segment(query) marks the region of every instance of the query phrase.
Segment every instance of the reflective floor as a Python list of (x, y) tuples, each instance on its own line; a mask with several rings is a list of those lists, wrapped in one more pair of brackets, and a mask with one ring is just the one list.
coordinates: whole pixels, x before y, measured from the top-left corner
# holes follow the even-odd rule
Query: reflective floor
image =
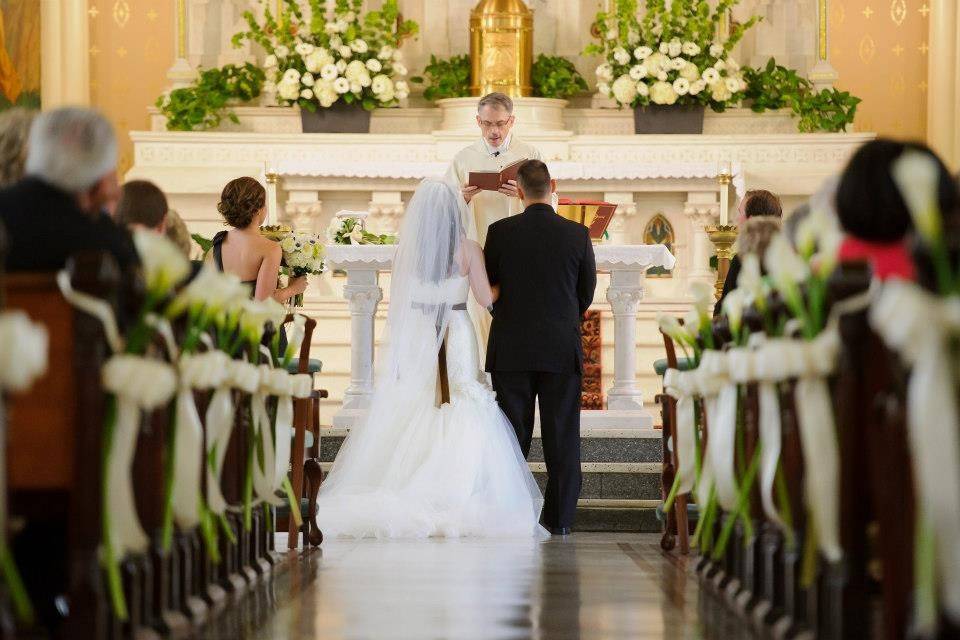
[(697, 625), (697, 589), (691, 560), (659, 551), (659, 534), (577, 534), (563, 539), (554, 537), (546, 542), (471, 540), (325, 542), (321, 551), (296, 563), (218, 619), (202, 637), (211, 639), (242, 638), (250, 640), (308, 639), (543, 639), (572, 640), (630, 638), (701, 638)]

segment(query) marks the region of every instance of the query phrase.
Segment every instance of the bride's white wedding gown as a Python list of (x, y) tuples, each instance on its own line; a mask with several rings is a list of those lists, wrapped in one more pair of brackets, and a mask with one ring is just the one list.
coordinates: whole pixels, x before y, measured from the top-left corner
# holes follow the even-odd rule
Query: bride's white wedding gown
[[(350, 433), (319, 493), (317, 522), (326, 536), (405, 538), (481, 536), (489, 537), (540, 536), (546, 532), (537, 524), (543, 499), (518, 445), (513, 428), (500, 409), (480, 367), (475, 330), (466, 310), (449, 310), (446, 355), (450, 402), (437, 407), (435, 377), (412, 385), (384, 381), (368, 418)], [(467, 277), (454, 277), (441, 284), (455, 303), (466, 303), (469, 287)]]

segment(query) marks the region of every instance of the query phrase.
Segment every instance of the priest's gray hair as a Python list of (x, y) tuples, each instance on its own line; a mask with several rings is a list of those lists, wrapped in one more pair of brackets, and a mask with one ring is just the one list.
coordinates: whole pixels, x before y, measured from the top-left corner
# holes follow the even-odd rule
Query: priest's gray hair
[(506, 94), (499, 92), (494, 92), (486, 95), (481, 98), (478, 104), (478, 112), (485, 106), (491, 106), (495, 108), (501, 108), (511, 115), (513, 112), (514, 104), (512, 99)]
[(80, 193), (91, 187), (116, 167), (117, 157), (117, 141), (111, 124), (100, 114), (94, 110), (77, 107), (64, 107), (41, 113), (35, 119), (30, 130), (25, 170), (26, 175), (37, 177), (62, 190), (71, 193)]

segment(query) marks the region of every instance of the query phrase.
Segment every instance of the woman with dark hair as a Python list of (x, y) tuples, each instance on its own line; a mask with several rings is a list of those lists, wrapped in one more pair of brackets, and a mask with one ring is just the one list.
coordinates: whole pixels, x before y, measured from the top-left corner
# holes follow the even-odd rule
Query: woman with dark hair
[(213, 245), (207, 259), (222, 271), (233, 273), (252, 286), (255, 298), (261, 300), (271, 297), (282, 303), (305, 291), (307, 284), (306, 277), (291, 278), (287, 287), (278, 288), (277, 281), (283, 252), (279, 244), (262, 236), (259, 229), (266, 217), (265, 201), (267, 192), (258, 181), (250, 177), (242, 177), (233, 180), (226, 185), (222, 192), (218, 210), (232, 229), (219, 232), (213, 237)]
[(742, 263), (741, 256), (750, 253), (756, 254), (762, 263), (763, 256), (771, 240), (781, 229), (782, 207), (780, 199), (768, 190), (748, 190), (738, 206), (738, 224), (740, 229), (736, 245), (737, 252), (731, 261), (720, 298), (714, 307), (714, 316), (720, 315), (723, 301), (731, 290), (736, 289)]
[(939, 191), (939, 204), (945, 215), (951, 215), (960, 204), (960, 197), (952, 177), (940, 159), (924, 144), (878, 139), (862, 146), (850, 160), (840, 179), (835, 196), (836, 211), (840, 224), (847, 236), (841, 246), (839, 256), (841, 261), (867, 261), (871, 266), (874, 276), (880, 279), (896, 278), (915, 279), (915, 268), (906, 240), (914, 227), (911, 215), (891, 175), (892, 164), (906, 151), (912, 150), (927, 154), (935, 158), (940, 168)]

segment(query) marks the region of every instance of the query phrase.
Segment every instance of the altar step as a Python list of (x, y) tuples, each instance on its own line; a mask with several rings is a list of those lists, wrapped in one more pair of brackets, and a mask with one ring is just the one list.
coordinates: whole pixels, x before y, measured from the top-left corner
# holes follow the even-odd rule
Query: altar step
[[(576, 529), (580, 531), (608, 531), (653, 532), (661, 530), (655, 511), (660, 504), (661, 430), (652, 428), (624, 429), (583, 427), (581, 431), (581, 466), (583, 474), (583, 487), (578, 505)], [(347, 429), (321, 428), (320, 459), (324, 472), (330, 469), (347, 433)], [(542, 442), (537, 429), (531, 449), (528, 464), (542, 492), (546, 482), (546, 468), (542, 452)]]

